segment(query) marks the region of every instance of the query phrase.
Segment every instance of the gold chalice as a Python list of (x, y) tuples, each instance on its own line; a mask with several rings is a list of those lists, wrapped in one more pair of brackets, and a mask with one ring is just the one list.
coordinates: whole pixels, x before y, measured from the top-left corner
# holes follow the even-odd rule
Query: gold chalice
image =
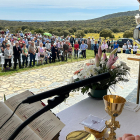
[(124, 105), (126, 101), (123, 97), (115, 95), (106, 95), (103, 97), (105, 106), (105, 110), (111, 117), (112, 118), (108, 121), (106, 121), (106, 127), (109, 128), (110, 128), (110, 133), (108, 138), (106, 139), (109, 140), (116, 140), (116, 135), (115, 130), (118, 128), (120, 128), (120, 125), (118, 121), (115, 121), (115, 118), (119, 116), (121, 113), (123, 109)]

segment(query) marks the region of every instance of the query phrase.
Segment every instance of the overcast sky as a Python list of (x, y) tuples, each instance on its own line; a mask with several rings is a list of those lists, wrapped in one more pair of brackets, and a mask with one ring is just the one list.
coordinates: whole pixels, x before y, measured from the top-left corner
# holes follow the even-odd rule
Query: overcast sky
[(11, 20), (47, 20), (52, 21), (73, 20), (84, 20), (91, 19), (103, 16), (109, 14), (126, 11), (138, 10), (139, 8), (139, 3), (135, 0), (0, 0), (0, 19)]

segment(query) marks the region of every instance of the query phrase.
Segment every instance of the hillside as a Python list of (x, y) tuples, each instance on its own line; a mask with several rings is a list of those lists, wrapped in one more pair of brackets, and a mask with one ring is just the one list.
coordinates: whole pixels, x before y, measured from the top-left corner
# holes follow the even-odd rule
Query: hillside
[(123, 12), (115, 13), (107, 15), (94, 19), (92, 20), (103, 20), (116, 17), (129, 16), (135, 16), (136, 14), (140, 14), (140, 11), (138, 10), (134, 10), (136, 11), (131, 11)]
[(67, 30), (71, 33), (75, 32), (77, 30), (82, 30), (86, 32), (92, 33), (93, 32), (97, 33), (101, 31), (102, 29), (107, 28), (111, 29), (112, 30), (117, 29), (119, 33), (120, 32), (124, 32), (124, 31), (135, 27), (136, 25), (134, 16), (140, 12), (138, 11), (127, 11), (129, 12), (124, 12), (116, 13), (104, 16), (99, 18), (88, 20), (70, 21), (59, 21), (33, 22), (12, 21), (0, 20), (0, 29), (5, 29), (9, 28), (12, 33), (19, 31), (17, 30), (33, 31), (37, 29), (41, 29), (43, 33), (43, 31), (47, 31), (51, 33), (62, 34), (61, 31)]

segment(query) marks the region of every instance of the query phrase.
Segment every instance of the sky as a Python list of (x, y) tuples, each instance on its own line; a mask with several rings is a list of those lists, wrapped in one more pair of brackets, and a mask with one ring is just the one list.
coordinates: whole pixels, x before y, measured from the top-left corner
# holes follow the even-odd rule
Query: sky
[(0, 0), (0, 20), (41, 20), (52, 21), (81, 20), (93, 19), (99, 17), (110, 14), (120, 12), (131, 11), (140, 9), (139, 8), (139, 4), (137, 0)]

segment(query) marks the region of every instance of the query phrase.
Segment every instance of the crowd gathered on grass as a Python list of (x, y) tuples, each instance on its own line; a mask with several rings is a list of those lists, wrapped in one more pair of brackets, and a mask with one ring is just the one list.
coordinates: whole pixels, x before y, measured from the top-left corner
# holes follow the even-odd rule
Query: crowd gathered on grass
[[(105, 52), (104, 53), (110, 49), (113, 49), (118, 48), (118, 53), (121, 52), (121, 51), (117, 42), (112, 39), (104, 40), (100, 36), (98, 40), (95, 40), (94, 37), (88, 37), (87, 39), (82, 37), (78, 38), (75, 36), (66, 36), (68, 37), (60, 36), (56, 36), (53, 34), (46, 34), (36, 33), (32, 34), (31, 32), (24, 33), (21, 31), (15, 34), (10, 33), (8, 29), (4, 32), (0, 32), (0, 48), (1, 46), (0, 53), (1, 60), (3, 56), (4, 58), (4, 70), (6, 71), (11, 69), (11, 63), (13, 59), (14, 65), (14, 69), (18, 68), (17, 67), (17, 63), (19, 66), (19, 68), (31, 67), (35, 66), (36, 62), (35, 62), (37, 57), (37, 59), (39, 64), (50, 63), (54, 63), (57, 61), (67, 61), (67, 59), (72, 58), (79, 58), (79, 54), (80, 55), (84, 58), (86, 58), (86, 50), (93, 50), (93, 54), (96, 56), (97, 55), (99, 46), (101, 46), (102, 52)], [(138, 48), (137, 44), (136, 43), (133, 47), (130, 41), (128, 40), (123, 46), (123, 53), (130, 53), (132, 48), (133, 48), (133, 53), (136, 53)], [(6, 66), (9, 65), (9, 67)]]

